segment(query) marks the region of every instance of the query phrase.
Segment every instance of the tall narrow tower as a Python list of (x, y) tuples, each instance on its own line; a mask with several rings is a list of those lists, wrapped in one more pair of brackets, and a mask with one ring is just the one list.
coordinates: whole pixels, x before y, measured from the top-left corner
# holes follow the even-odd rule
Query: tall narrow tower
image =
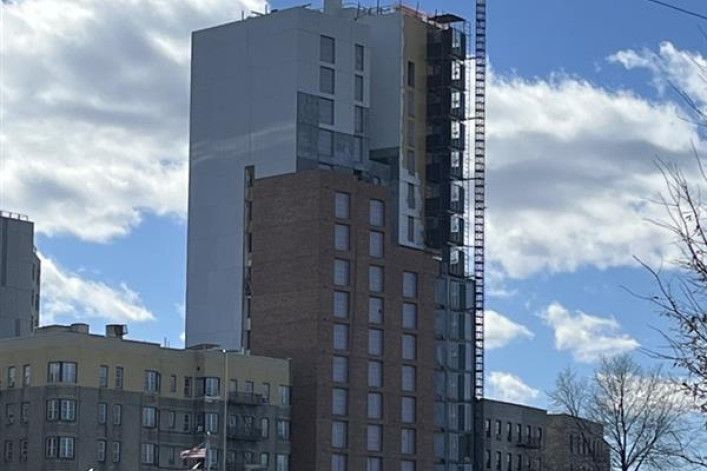
[(34, 226), (26, 216), (0, 211), (0, 338), (26, 335), (34, 331), (38, 323), (40, 291), (40, 261), (36, 254), (34, 246)]

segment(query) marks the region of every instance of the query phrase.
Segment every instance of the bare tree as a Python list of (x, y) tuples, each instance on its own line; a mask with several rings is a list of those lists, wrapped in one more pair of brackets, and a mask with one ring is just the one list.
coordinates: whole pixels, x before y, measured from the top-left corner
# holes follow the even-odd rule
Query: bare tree
[[(603, 439), (610, 450), (612, 469), (624, 471), (657, 470), (673, 470), (686, 465), (707, 469), (705, 452), (700, 441), (701, 424), (695, 427), (687, 399), (672, 382), (662, 375), (659, 369), (645, 370), (628, 355), (602, 359), (591, 377), (582, 379), (569, 369), (561, 373), (556, 382), (555, 390), (550, 393), (550, 399), (555, 408), (576, 418), (576, 425), (585, 444)], [(603, 425), (603, 436), (598, 436), (599, 432), (580, 417)]]
[(680, 269), (669, 277), (645, 265), (653, 276), (659, 291), (658, 295), (649, 299), (659, 307), (662, 316), (670, 321), (669, 330), (662, 332), (669, 348), (656, 354), (669, 361), (686, 372), (686, 377), (682, 383), (683, 388), (691, 395), (703, 412), (707, 414), (707, 239), (705, 213), (707, 208), (701, 198), (699, 183), (707, 184), (707, 176), (700, 165), (694, 179), (689, 180), (678, 167), (662, 163), (660, 167), (666, 181), (666, 191), (662, 198), (662, 203), (667, 211), (668, 219), (655, 223), (674, 234), (681, 254), (674, 262)]

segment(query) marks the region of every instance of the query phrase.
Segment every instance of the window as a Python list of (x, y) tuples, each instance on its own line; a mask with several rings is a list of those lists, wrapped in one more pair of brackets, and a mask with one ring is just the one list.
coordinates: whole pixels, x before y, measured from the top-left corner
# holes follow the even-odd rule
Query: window
[(364, 80), (363, 76), (357, 75), (356, 74), (354, 84), (354, 99), (357, 101), (362, 102), (364, 98)]
[(348, 325), (344, 324), (334, 324), (333, 329), (333, 348), (336, 350), (348, 350)]
[(409, 209), (415, 209), (416, 205), (416, 195), (415, 197), (416, 192), (415, 185), (411, 183), (407, 183), (407, 204)]
[(368, 386), (378, 388), (382, 387), (383, 383), (383, 366), (381, 362), (377, 361), (368, 361)]
[(415, 158), (415, 151), (409, 148), (406, 152), (406, 166), (409, 175), (415, 175), (416, 171)]
[(277, 436), (279, 440), (284, 441), (290, 441), (290, 420), (277, 420)]
[(4, 461), (7, 462), (12, 462), (13, 460), (13, 456), (14, 452), (13, 447), (13, 441), (11, 440), (5, 440), (4, 443)]
[(291, 404), (291, 387), (286, 385), (280, 385), (279, 387), (280, 405), (283, 406), (290, 406)]
[(369, 329), (368, 334), (368, 354), (373, 355), (379, 356), (383, 354), (383, 331), (378, 329)]
[(176, 393), (177, 387), (177, 376), (175, 375), (170, 375), (169, 390), (170, 393)]
[(375, 292), (383, 292), (384, 277), (383, 272), (383, 267), (379, 266), (371, 265), (369, 268), (369, 290)]
[(334, 264), (334, 284), (338, 286), (347, 286), (349, 283), (349, 269), (350, 261), (343, 259), (335, 259)]
[(415, 220), (413, 216), (407, 216), (407, 240), (414, 243), (415, 241)]
[(380, 227), (384, 226), (384, 205), (383, 201), (375, 199), (370, 199), (370, 210), (369, 221), (370, 225)]
[(486, 438), (491, 436), (491, 420), (489, 419), (485, 419), (484, 424), (484, 428)]
[(335, 192), (335, 217), (343, 219), (348, 219), (350, 216), (350, 196), (348, 193), (340, 192)]
[(254, 393), (254, 382), (252, 381), (246, 381), (245, 384), (244, 392), (248, 395), (251, 395), (251, 397)]
[(414, 366), (403, 365), (402, 370), (402, 390), (408, 392), (414, 391), (416, 382), (416, 370)]
[(121, 389), (123, 388), (124, 368), (119, 366), (115, 368), (115, 388), (117, 389)]
[(21, 405), (21, 409), (20, 413), (21, 423), (27, 423), (29, 422), (30, 410), (30, 403), (28, 402), (22, 402)]
[(354, 53), (355, 61), (355, 71), (364, 71), (364, 46), (356, 43), (355, 48), (355, 55)]
[(369, 319), (369, 323), (376, 324), (383, 324), (383, 304), (384, 302), (382, 298), (374, 297), (369, 297), (369, 308), (368, 313)]
[(341, 388), (332, 388), (332, 414), (335, 415), (343, 416), (347, 415), (348, 407), (348, 390)]
[(261, 433), (261, 438), (267, 439), (269, 436), (269, 418), (265, 417), (261, 418), (261, 427), (260, 425)]
[(321, 124), (334, 125), (334, 101), (330, 99), (320, 97), (318, 100), (319, 104), (318, 108), (319, 112), (319, 123)]
[(191, 432), (192, 430), (191, 428), (192, 418), (191, 414), (187, 413), (183, 414), (183, 431), (187, 432)]
[(45, 441), (45, 458), (56, 458), (58, 454), (58, 437), (48, 437)]
[(142, 414), (142, 426), (149, 428), (155, 428), (158, 421), (157, 417), (158, 417), (157, 409), (153, 407), (143, 407)]
[(511, 422), (507, 422), (506, 425), (506, 435), (507, 441), (512, 441), (512, 424)]
[(341, 318), (347, 318), (349, 314), (349, 293), (342, 291), (334, 291), (334, 310), (333, 308), (334, 317)]
[(382, 471), (382, 458), (378, 457), (367, 457), (367, 460), (366, 471)]
[(175, 429), (176, 425), (176, 415), (175, 411), (171, 410), (167, 411), (167, 425), (166, 423), (167, 428), (171, 429)]
[(73, 399), (51, 399), (47, 401), (47, 406), (46, 415), (47, 421), (56, 421), (56, 420), (72, 422), (76, 420), (76, 414), (77, 402)]
[(498, 452), (497, 450), (496, 455), (495, 469), (499, 471), (501, 470), (502, 454), (499, 450)]
[(415, 87), (415, 66), (414, 62), (410, 61), (408, 61), (407, 66), (407, 85), (411, 87)]
[(100, 402), (102, 403), (98, 403), (97, 420), (98, 424), (106, 424), (107, 420), (107, 403), (106, 403)]
[(403, 423), (415, 423), (416, 419), (416, 398), (412, 397), (403, 397), (401, 401), (401, 419)]
[(121, 446), (120, 442), (113, 442), (112, 445), (112, 462), (116, 463), (120, 462), (121, 452)]
[(75, 439), (72, 437), (59, 437), (59, 458), (68, 459), (74, 459), (74, 449)]
[(327, 130), (323, 129), (318, 129), (318, 153), (323, 156), (327, 156), (331, 157), (333, 154), (333, 135), (332, 131)]
[(452, 121), (451, 126), (451, 139), (453, 140), (457, 140), (461, 138), (461, 124), (457, 121)]
[(383, 407), (382, 400), (382, 393), (369, 392), (367, 396), (367, 418), (381, 420), (383, 415), (382, 408)]
[(16, 385), (16, 367), (14, 366), (9, 366), (7, 370), (7, 387), (10, 388), (14, 388)]
[(454, 109), (460, 109), (461, 107), (461, 93), (458, 91), (453, 91), (451, 97), (451, 107)]
[(349, 250), (349, 240), (350, 228), (348, 225), (340, 224), (335, 224), (334, 241), (335, 249), (345, 251)]
[(119, 404), (114, 404), (113, 406), (112, 413), (112, 417), (113, 425), (117, 425), (115, 426), (121, 425), (122, 419), (122, 406)]
[(347, 459), (346, 455), (332, 454), (331, 471), (347, 471)]
[(413, 272), (403, 272), (403, 296), (405, 297), (412, 298), (417, 296), (417, 274)]
[(334, 94), (335, 92), (335, 73), (334, 69), (327, 67), (320, 67), (320, 85), (319, 89), (321, 93)]
[(31, 382), (31, 365), (24, 365), (23, 368), (23, 386), (26, 386), (24, 387), (30, 386)]
[(276, 471), (289, 471), (289, 455), (279, 454), (277, 454), (276, 461)]
[(160, 374), (156, 371), (149, 370), (145, 370), (144, 377), (144, 391), (149, 392), (158, 393), (160, 390)]
[(203, 383), (203, 395), (207, 397), (219, 397), (220, 393), (220, 378), (216, 377), (206, 377), (200, 378), (199, 385), (199, 389), (201, 389)]
[(331, 431), (332, 429), (332, 448), (346, 448), (347, 444), (347, 423), (345, 422), (333, 421)]
[(27, 461), (28, 455), (28, 440), (26, 439), (21, 439), (20, 442), (20, 461), (24, 462)]
[(462, 68), (463, 70), (462, 63), (459, 61), (453, 61), (451, 64), (451, 79), (455, 81), (461, 80), (462, 78)]
[(184, 377), (184, 397), (189, 398), (192, 396), (192, 378), (190, 377)]
[(403, 460), (405, 461), (401, 461), (401, 471), (415, 471), (416, 469), (416, 465), (415, 461)]
[(157, 464), (157, 445), (150, 443), (143, 443), (141, 446), (141, 464)]
[(406, 454), (414, 454), (416, 447), (416, 435), (414, 429), (401, 429), (401, 453)]
[(108, 386), (108, 381), (109, 367), (105, 365), (100, 365), (99, 368), (99, 387), (102, 388), (107, 388)]
[(335, 63), (335, 39), (331, 37), (321, 35), (320, 38), (320, 61), (330, 63)]
[(382, 425), (367, 424), (367, 450), (372, 451), (382, 451)]
[(407, 303), (403, 303), (402, 312), (402, 324), (403, 328), (408, 329), (416, 329), (417, 307), (415, 304)]
[(338, 383), (346, 383), (348, 380), (348, 358), (341, 356), (334, 356), (332, 362), (332, 381)]
[(402, 339), (402, 356), (403, 360), (416, 360), (416, 336), (408, 334), (403, 334)]
[(107, 443), (105, 440), (98, 440), (97, 443), (97, 461), (100, 462), (104, 462), (106, 461), (106, 457)]
[(53, 383), (59, 382), (70, 383), (75, 383), (77, 378), (77, 364), (74, 362), (50, 362), (48, 366), (48, 382)]
[(382, 258), (384, 251), (384, 244), (383, 233), (376, 231), (371, 231), (369, 234), (369, 254), (371, 257)]
[(354, 133), (364, 133), (364, 108), (360, 106), (355, 106), (354, 109), (355, 113), (354, 114)]

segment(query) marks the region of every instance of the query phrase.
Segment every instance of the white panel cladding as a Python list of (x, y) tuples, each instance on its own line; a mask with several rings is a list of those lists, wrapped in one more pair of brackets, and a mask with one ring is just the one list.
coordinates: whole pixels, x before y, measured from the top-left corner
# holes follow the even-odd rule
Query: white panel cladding
[(294, 8), (239, 22), (231, 23), (193, 33), (190, 141), (190, 175), (186, 315), (186, 346), (209, 343), (232, 349), (242, 348), (244, 197), (244, 168), (254, 164), (256, 178), (296, 172), (297, 110), (297, 91), (319, 95), (319, 35), (334, 36), (336, 43), (336, 101), (334, 130), (353, 134), (353, 96), (354, 44), (367, 44), (368, 27), (360, 23), (302, 8)]

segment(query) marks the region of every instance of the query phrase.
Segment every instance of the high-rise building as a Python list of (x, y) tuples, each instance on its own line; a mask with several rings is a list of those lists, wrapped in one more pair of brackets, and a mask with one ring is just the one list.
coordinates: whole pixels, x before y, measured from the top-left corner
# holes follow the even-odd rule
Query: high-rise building
[(105, 336), (89, 334), (87, 324), (40, 327), (31, 337), (0, 339), (0, 469), (9, 471), (62, 470), (68, 471), (103, 470), (192, 469), (196, 457), (183, 462), (180, 453), (191, 449), (205, 455), (199, 468), (215, 471), (288, 471), (290, 447), (290, 369), (288, 360), (259, 357), (212, 349), (172, 349), (124, 338), (125, 326), (108, 325)]
[(26, 216), (0, 211), (0, 338), (27, 335), (34, 331), (39, 321), (40, 280), (40, 269), (41, 265), (34, 246), (34, 225)]
[(294, 470), (401, 470), (470, 471), (481, 458), (474, 432), (482, 422), (474, 404), (481, 386), (483, 340), (478, 306), (483, 284), (473, 282), (474, 228), (471, 200), (472, 165), (467, 146), (468, 22), (453, 14), (428, 15), (401, 5), (389, 8), (345, 8), (337, 0), (326, 1), (322, 12), (304, 6), (281, 10), (197, 32), (193, 34), (186, 345), (209, 343), (292, 359), (294, 425), (308, 431), (294, 438), (292, 460)]

